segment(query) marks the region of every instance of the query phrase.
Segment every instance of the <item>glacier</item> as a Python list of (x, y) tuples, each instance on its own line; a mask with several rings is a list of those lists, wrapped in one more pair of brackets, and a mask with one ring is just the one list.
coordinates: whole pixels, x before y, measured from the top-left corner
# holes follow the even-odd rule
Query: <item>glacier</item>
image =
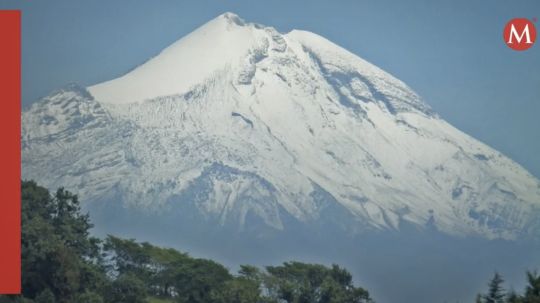
[[(407, 85), (386, 72), (316, 34), (297, 29), (283, 35), (273, 28), (246, 22), (232, 13), (226, 13), (207, 23), (124, 76), (85, 88), (70, 85), (40, 100), (22, 113), (22, 178), (35, 179), (50, 188), (62, 186), (77, 192), (89, 204), (116, 193), (125, 207), (160, 212), (172, 207), (170, 201), (193, 204), (209, 220), (217, 224), (232, 224), (242, 231), (248, 214), (256, 216), (271, 229), (286, 230), (282, 217), (283, 211), (301, 222), (316, 222), (329, 202), (345, 210), (350, 224), (343, 231), (357, 233), (373, 230), (399, 230), (403, 221), (420, 227), (433, 226), (447, 234), (510, 239), (540, 231), (540, 182), (519, 165), (495, 150), (456, 129), (441, 118)], [(204, 190), (188, 200), (177, 199), (203, 184)]]

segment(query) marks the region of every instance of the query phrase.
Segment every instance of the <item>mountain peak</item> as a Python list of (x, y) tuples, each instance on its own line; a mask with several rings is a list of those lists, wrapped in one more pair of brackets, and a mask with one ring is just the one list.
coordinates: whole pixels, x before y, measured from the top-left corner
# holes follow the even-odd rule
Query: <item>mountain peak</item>
[[(218, 79), (227, 80), (232, 85), (252, 86), (247, 90), (253, 92), (255, 82), (262, 83), (272, 80), (262, 74), (270, 71), (281, 76), (288, 70), (300, 67), (322, 77), (338, 94), (337, 98), (347, 106), (356, 111), (360, 110), (357, 103), (348, 104), (347, 98), (355, 96), (366, 101), (375, 98), (392, 113), (414, 110), (431, 115), (431, 109), (409, 88), (402, 82), (363, 59), (320, 36), (306, 31), (294, 30), (286, 34), (281, 34), (273, 28), (253, 23), (247, 23), (234, 13), (224, 13), (211, 20), (188, 35), (169, 46), (156, 56), (122, 77), (91, 86), (87, 89), (98, 102), (113, 104), (124, 104), (135, 103), (158, 98), (187, 94), (203, 83)], [(293, 85), (290, 78), (286, 81), (289, 86)]]
[(231, 12), (226, 12), (218, 16), (218, 18), (221, 18), (226, 20), (237, 25), (242, 26), (246, 25), (246, 22), (240, 17), (236, 14)]
[(155, 98), (186, 93), (195, 85), (207, 80), (220, 70), (238, 64), (260, 39), (262, 28), (245, 22), (239, 17), (232, 13), (224, 13), (203, 25), (188, 35), (175, 42), (142, 65), (118, 78), (88, 87), (91, 94), (100, 102), (118, 104), (134, 103)]

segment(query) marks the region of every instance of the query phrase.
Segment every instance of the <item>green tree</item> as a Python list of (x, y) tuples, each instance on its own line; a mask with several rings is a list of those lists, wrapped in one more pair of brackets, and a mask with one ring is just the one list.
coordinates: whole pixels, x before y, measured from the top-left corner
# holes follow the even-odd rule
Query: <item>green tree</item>
[(496, 272), (493, 277), (488, 284), (488, 293), (479, 297), (479, 301), (477, 297), (477, 302), (488, 303), (505, 303), (506, 294), (502, 286), (504, 281), (500, 274)]
[(101, 295), (97, 293), (91, 291), (87, 291), (83, 293), (82, 293), (77, 296), (75, 301), (78, 303), (103, 303), (104, 301)]
[(260, 269), (254, 266), (250, 265), (241, 265), (239, 270), (238, 272), (240, 277), (257, 282), (257, 283), (261, 283), (264, 277)]
[(331, 268), (321, 265), (296, 262), (286, 262), (282, 266), (272, 267), (267, 267), (268, 276), (264, 280), (264, 286), (270, 298), (278, 301), (282, 300), (289, 303), (358, 303), (371, 302), (371, 298), (366, 290), (354, 286), (352, 282), (352, 277), (348, 271), (334, 264)]
[(527, 280), (528, 284), (525, 290), (525, 293), (523, 301), (525, 303), (540, 303), (540, 275), (537, 274), (537, 272), (527, 272)]
[(132, 274), (142, 280), (148, 293), (158, 297), (175, 297), (178, 302), (206, 302), (210, 303), (225, 283), (233, 278), (227, 269), (220, 264), (210, 260), (192, 258), (185, 254), (172, 249), (156, 247), (148, 243), (139, 243), (134, 240), (127, 240), (108, 235), (104, 248), (112, 263), (111, 271), (118, 275)]
[(109, 235), (104, 244), (104, 249), (111, 257), (112, 267), (108, 269), (114, 271), (120, 274), (131, 274), (145, 281), (149, 281), (153, 271), (146, 265), (150, 265), (151, 257), (144, 250), (143, 245), (139, 244), (133, 239), (122, 239)]
[(506, 302), (509, 303), (523, 303), (523, 301), (522, 297), (518, 295), (515, 291), (511, 290), (507, 295)]
[(55, 303), (56, 301), (56, 299), (53, 293), (50, 289), (47, 288), (40, 292), (36, 297), (34, 301), (36, 302), (34, 303)]
[(212, 303), (212, 290), (220, 289), (226, 281), (232, 280), (232, 277), (226, 268), (214, 261), (202, 259), (193, 259), (191, 258), (175, 264), (176, 273), (174, 276), (174, 284), (175, 290), (179, 293), (178, 300), (180, 302), (193, 303)]
[(147, 295), (146, 288), (143, 282), (133, 274), (127, 273), (129, 274), (123, 274), (113, 281), (109, 288), (107, 292), (107, 302), (114, 303), (145, 303)]
[(242, 277), (238, 277), (225, 282), (222, 286), (218, 289), (213, 290), (211, 294), (211, 301), (215, 303), (254, 303), (261, 302), (261, 295), (259, 285), (256, 281), (252, 280)]
[(27, 298), (44, 300), (45, 293), (51, 292), (57, 302), (72, 302), (77, 294), (89, 290), (96, 290), (99, 284), (96, 280), (105, 280), (105, 273), (99, 265), (99, 240), (89, 236), (89, 231), (92, 226), (87, 215), (81, 213), (78, 197), (61, 188), (52, 196), (47, 189), (39, 186), (34, 181), (23, 181), (21, 185), (21, 209), (22, 231), (21, 247), (22, 283), (23, 296)]

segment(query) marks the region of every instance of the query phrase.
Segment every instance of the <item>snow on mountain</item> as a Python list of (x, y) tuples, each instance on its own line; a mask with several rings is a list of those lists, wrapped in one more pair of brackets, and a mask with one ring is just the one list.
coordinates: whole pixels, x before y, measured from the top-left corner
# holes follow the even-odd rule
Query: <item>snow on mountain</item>
[(398, 230), (404, 221), (422, 227), (431, 226), (452, 235), (479, 235), (489, 238), (511, 238), (538, 233), (540, 229), (540, 183), (524, 169), (503, 155), (453, 127), (438, 116), (405, 84), (382, 70), (320, 36), (296, 29), (284, 35), (269, 27), (245, 22), (234, 14), (226, 13), (209, 22), (164, 50), (158, 55), (124, 76), (86, 88), (71, 86), (51, 94), (24, 112), (22, 133), (23, 177), (36, 180), (51, 188), (62, 186), (77, 192), (89, 203), (120, 195), (126, 207), (159, 211), (180, 203), (192, 204), (207, 218), (216, 224), (236, 224), (243, 229), (248, 215), (256, 216), (268, 227), (279, 230), (288, 229), (283, 219), (283, 211), (301, 222), (318, 221), (329, 205), (345, 209), (351, 217), (347, 229), (353, 232), (367, 229)]

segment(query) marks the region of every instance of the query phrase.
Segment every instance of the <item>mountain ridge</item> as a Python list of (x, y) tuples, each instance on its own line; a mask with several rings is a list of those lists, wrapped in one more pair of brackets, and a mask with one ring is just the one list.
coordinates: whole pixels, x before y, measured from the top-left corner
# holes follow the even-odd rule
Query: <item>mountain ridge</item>
[(226, 13), (204, 25), (124, 76), (85, 89), (71, 86), (50, 95), (23, 112), (23, 177), (38, 180), (50, 188), (62, 185), (79, 192), (91, 204), (118, 191), (122, 205), (152, 211), (175, 206), (171, 203), (190, 203), (219, 226), (234, 220), (242, 230), (247, 217), (254, 215), (271, 229), (286, 230), (280, 214), (282, 209), (301, 222), (319, 221), (320, 205), (337, 205), (347, 210), (350, 231), (366, 228), (398, 230), (403, 221), (425, 228), (433, 226), (445, 233), (511, 239), (540, 231), (540, 183), (524, 169), (503, 155), (454, 128), (443, 120), (405, 84), (384, 71), (318, 35), (297, 29), (282, 35), (272, 28), (245, 22), (234, 14)]

